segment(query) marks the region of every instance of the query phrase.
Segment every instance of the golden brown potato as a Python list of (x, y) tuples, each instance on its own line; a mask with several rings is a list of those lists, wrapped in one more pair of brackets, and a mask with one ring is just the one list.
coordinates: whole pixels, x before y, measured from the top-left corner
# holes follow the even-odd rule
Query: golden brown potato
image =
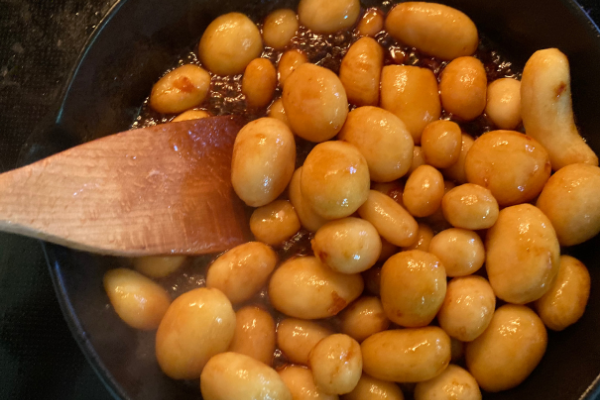
[(381, 302), (378, 297), (369, 297), (365, 296), (360, 298), (344, 310), (340, 315), (340, 331), (350, 336), (359, 342), (376, 333), (388, 329), (390, 322), (383, 309)]
[(420, 166), (425, 164), (425, 161), (423, 152), (421, 147), (419, 146), (414, 146), (413, 151), (413, 157), (412, 161), (411, 166), (409, 169), (408, 174), (409, 175)]
[(289, 122), (285, 113), (285, 111), (283, 107), (283, 103), (281, 98), (274, 101), (269, 108), (267, 113), (268, 117), (274, 118), (279, 120), (289, 126)]
[(303, 227), (312, 232), (316, 231), (328, 221), (324, 218), (318, 215), (312, 208), (301, 193), (301, 178), (303, 167), (299, 167), (294, 173), (289, 185), (289, 192), (288, 192), (290, 200), (298, 216)]
[(371, 189), (378, 191), (390, 197), (399, 204), (403, 206), (402, 198), (404, 190), (404, 186), (403, 182), (397, 180), (390, 182), (371, 182)]
[(445, 219), (456, 228), (476, 230), (487, 229), (494, 225), (498, 217), (499, 209), (498, 203), (492, 194), (490, 190), (482, 186), (467, 183), (456, 187), (447, 192), (442, 199), (442, 208)]
[(376, 40), (369, 37), (363, 37), (351, 45), (343, 59), (340, 67), (339, 76), (341, 81), (344, 86), (349, 102), (358, 106), (377, 106), (379, 102), (379, 93), (381, 72), (383, 65), (384, 56), (383, 49)]
[(349, 336), (344, 334), (335, 334), (322, 339), (312, 350), (309, 357), (309, 365), (312, 371), (313, 377), (317, 388), (328, 394), (343, 394), (351, 392), (356, 386), (361, 376), (362, 368), (362, 359), (360, 346), (358, 342)]
[(485, 110), (486, 114), (499, 129), (505, 129), (512, 130), (516, 129), (521, 122), (521, 82), (512, 78), (501, 78), (492, 82), (487, 89), (487, 102)]
[(414, 396), (416, 400), (481, 400), (482, 396), (478, 385), (475, 379), (469, 372), (458, 366), (454, 365), (449, 365), (440, 375), (428, 381), (418, 383), (415, 388)]
[(252, 306), (247, 306), (240, 309), (236, 312), (236, 325), (235, 332), (228, 351), (243, 354), (251, 357), (267, 365), (272, 365), (275, 348), (276, 336), (275, 323), (271, 315), (266, 311), (258, 307)]
[(450, 228), (440, 232), (431, 239), (428, 251), (438, 257), (444, 266), (446, 275), (450, 277), (463, 276), (469, 275), (474, 273), (482, 267), (485, 260), (485, 255), (484, 244), (477, 233), (469, 230), (454, 228)]
[(277, 73), (271, 61), (265, 58), (256, 58), (248, 64), (244, 72), (241, 91), (245, 95), (247, 105), (251, 108), (262, 108), (266, 107), (271, 103), (277, 84)]
[(450, 62), (442, 72), (440, 86), (440, 95), (443, 107), (448, 112), (460, 119), (466, 121), (473, 120), (483, 113), (486, 105), (487, 87), (487, 79), (485, 70), (483, 64), (477, 58), (470, 57), (461, 57)]
[(342, 396), (342, 400), (405, 400), (401, 390), (395, 383), (381, 380), (371, 377), (367, 374), (363, 374), (353, 391), (347, 394)]
[(432, 239), (434, 235), (432, 230), (427, 224), (423, 223), (419, 223), (418, 225), (417, 240), (413, 245), (401, 248), (403, 251), (414, 250), (429, 251), (429, 247)]
[(408, 211), (415, 217), (426, 217), (432, 215), (440, 208), (444, 194), (444, 180), (442, 174), (436, 169), (429, 165), (422, 165), (412, 172), (406, 183), (403, 195), (403, 203)]
[(422, 152), (426, 163), (437, 168), (448, 168), (457, 162), (461, 153), (462, 137), (462, 133), (460, 127), (455, 122), (443, 120), (439, 120), (430, 123), (426, 126), (422, 134), (421, 143)]
[(286, 318), (280, 322), (277, 328), (277, 346), (289, 360), (290, 362), (299, 364), (308, 365), (310, 353), (317, 343), (326, 337), (333, 334), (334, 332), (314, 322), (305, 320), (290, 318)]
[(300, 230), (301, 224), (297, 214), (290, 202), (286, 200), (277, 200), (269, 204), (256, 209), (252, 214), (250, 221), (250, 229), (257, 240), (269, 245), (275, 246), (280, 244), (294, 235)]
[(290, 9), (280, 9), (272, 12), (265, 18), (263, 26), (263, 39), (266, 45), (275, 49), (278, 50), (285, 48), (296, 34), (299, 26), (298, 20), (295, 12)]
[(135, 270), (151, 278), (162, 278), (167, 276), (179, 269), (187, 259), (185, 256), (148, 256), (146, 257), (140, 257), (133, 260), (133, 266)]
[(459, 184), (467, 183), (467, 180), (465, 168), (465, 160), (468, 153), (470, 149), (474, 143), (474, 139), (470, 135), (462, 134), (461, 139), (461, 149), (460, 154), (456, 163), (449, 167), (444, 169), (441, 171), (446, 178), (454, 181)]
[(193, 120), (211, 117), (212, 116), (208, 111), (200, 110), (188, 110), (179, 115), (170, 122), (177, 122), (184, 121)]
[(300, 22), (315, 33), (330, 34), (349, 28), (357, 21), (360, 11), (360, 5), (359, 0), (330, 0), (325, 2), (318, 0), (301, 0), (298, 6), (298, 13)]
[(288, 365), (278, 371), (279, 375), (286, 385), (291, 393), (293, 400), (311, 400), (315, 399), (320, 400), (338, 400), (338, 396), (334, 394), (326, 394), (316, 386), (311, 371), (305, 367), (293, 365)]
[(195, 65), (189, 64), (177, 68), (164, 76), (153, 86), (149, 101), (151, 108), (160, 113), (180, 113), (196, 106), (203, 102), (209, 92), (211, 78), (207, 71)]
[(384, 13), (380, 9), (376, 8), (369, 8), (365, 13), (359, 23), (357, 27), (357, 31), (360, 36), (368, 36), (373, 37), (383, 29), (384, 25)]
[(301, 50), (297, 49), (293, 49), (287, 51), (283, 53), (278, 64), (278, 78), (279, 82), (282, 87), (287, 79), (296, 68), (302, 64), (308, 63), (308, 59), (306, 55)]

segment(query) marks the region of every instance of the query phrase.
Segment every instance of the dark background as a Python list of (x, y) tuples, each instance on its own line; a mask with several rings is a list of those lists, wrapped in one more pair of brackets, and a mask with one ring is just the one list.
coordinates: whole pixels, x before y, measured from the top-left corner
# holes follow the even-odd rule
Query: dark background
[[(74, 341), (59, 308), (39, 241), (0, 233), (0, 399), (93, 399), (106, 400), (111, 398), (87, 362)], [(48, 123), (53, 114), (63, 87), (89, 35), (117, 0), (102, 1), (92, 0), (0, 0), (0, 155), (0, 171), (17, 167), (21, 149), (31, 133)], [(600, 21), (600, 0), (579, 0), (595, 21)]]

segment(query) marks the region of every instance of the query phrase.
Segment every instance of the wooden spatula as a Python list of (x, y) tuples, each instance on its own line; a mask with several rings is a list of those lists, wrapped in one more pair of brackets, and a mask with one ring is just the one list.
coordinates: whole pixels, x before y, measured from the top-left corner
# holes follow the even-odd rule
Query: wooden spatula
[(235, 137), (242, 125), (239, 119), (232, 117), (215, 117), (198, 120), (171, 123), (148, 128), (128, 131), (105, 137), (70, 149), (30, 165), (0, 175), (0, 230), (41, 239), (77, 249), (110, 255), (137, 256), (175, 254), (201, 254), (226, 250), (245, 241), (246, 226), (243, 205), (233, 191), (230, 180), (231, 157)]

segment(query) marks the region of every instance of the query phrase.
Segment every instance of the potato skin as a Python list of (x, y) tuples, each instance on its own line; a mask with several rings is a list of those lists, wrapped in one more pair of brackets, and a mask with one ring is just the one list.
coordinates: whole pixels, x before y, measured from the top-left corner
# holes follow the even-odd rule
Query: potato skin
[(444, 194), (444, 180), (442, 174), (435, 168), (429, 165), (423, 165), (416, 168), (409, 177), (406, 183), (403, 194), (403, 203), (406, 209), (415, 217), (426, 217), (432, 215), (440, 208)]
[(312, 371), (314, 380), (318, 388), (329, 394), (343, 394), (351, 392), (357, 384), (361, 376), (362, 368), (362, 359), (360, 346), (358, 342), (349, 336), (344, 334), (335, 334), (322, 339), (313, 349), (310, 354), (309, 361), (309, 365)]
[(379, 102), (380, 79), (383, 66), (384, 56), (383, 48), (373, 39), (369, 37), (363, 37), (351, 45), (343, 59), (340, 68), (339, 77), (345, 88), (349, 102), (358, 106), (377, 106)]
[(304, 167), (300, 167), (294, 172), (288, 188), (288, 195), (302, 225), (307, 231), (316, 232), (321, 227), (329, 221), (322, 217), (315, 212), (306, 199), (301, 190), (301, 178)]
[(316, 344), (326, 337), (333, 334), (334, 332), (315, 322), (311, 321), (292, 318), (287, 318), (279, 322), (277, 329), (277, 346), (292, 363), (299, 364), (308, 365), (310, 353)]
[(463, 184), (468, 182), (465, 169), (465, 163), (466, 157), (470, 149), (473, 145), (475, 140), (471, 136), (466, 134), (462, 134), (461, 139), (461, 149), (460, 154), (457, 161), (450, 167), (446, 168), (441, 171), (446, 179), (450, 179), (458, 184)]
[(473, 120), (483, 113), (486, 105), (487, 85), (487, 79), (485, 69), (482, 63), (477, 58), (470, 57), (460, 57), (450, 62), (442, 72), (440, 87), (440, 95), (443, 107), (447, 112), (451, 113), (458, 118), (465, 121)]
[(485, 252), (484, 245), (478, 234), (473, 231), (456, 228), (450, 228), (440, 232), (432, 238), (429, 247), (429, 252), (437, 256), (444, 266), (447, 276), (452, 277), (471, 275), (482, 267), (485, 260)]
[(384, 312), (383, 307), (379, 298), (364, 296), (354, 302), (341, 313), (339, 318), (340, 322), (340, 328), (341, 332), (346, 334), (358, 341), (361, 342), (375, 333), (383, 331), (389, 328), (390, 322)]
[(274, 246), (279, 245), (283, 242), (291, 237), (300, 230), (301, 224), (297, 214), (292, 204), (286, 200), (277, 200), (262, 207), (256, 209), (253, 213), (250, 219), (250, 228), (256, 239), (266, 244)]
[(315, 399), (322, 400), (338, 400), (338, 396), (334, 394), (327, 394), (316, 386), (310, 369), (302, 366), (292, 365), (287, 365), (277, 371), (291, 393), (293, 400), (311, 400)]
[(228, 350), (233, 352), (247, 355), (267, 365), (272, 366), (276, 340), (275, 323), (270, 313), (256, 306), (247, 306), (240, 309), (236, 312), (236, 329)]
[(461, 153), (462, 137), (462, 133), (459, 125), (451, 121), (439, 120), (429, 123), (424, 130), (421, 139), (421, 147), (423, 152), (424, 158), (428, 164), (438, 168), (448, 168), (457, 162)]
[(395, 383), (377, 379), (363, 373), (363, 374), (354, 390), (347, 394), (342, 396), (342, 400), (404, 400), (404, 397), (399, 387)]
[(467, 371), (456, 365), (449, 365), (441, 374), (431, 380), (418, 383), (415, 388), (415, 400), (481, 400), (482, 396), (478, 384), (472, 375)]
[(159, 113), (180, 113), (196, 106), (203, 102), (208, 94), (210, 86), (211, 78), (207, 71), (195, 65), (189, 64), (177, 68), (164, 76), (153, 86), (149, 101), (152, 108)]
[(521, 82), (512, 78), (500, 78), (489, 84), (487, 91), (487, 102), (485, 112), (495, 125), (500, 129), (505, 129), (512, 130), (516, 129), (521, 122)]
[(298, 6), (298, 14), (301, 23), (316, 33), (331, 34), (349, 28), (357, 21), (360, 11), (360, 5), (359, 0), (332, 0), (327, 2), (323, 2), (318, 0), (301, 0)]
[(496, 223), (498, 217), (499, 209), (498, 203), (489, 189), (479, 185), (467, 183), (453, 188), (446, 193), (442, 200), (442, 209), (445, 219), (456, 228), (476, 230), (488, 229)]
[(265, 18), (263, 26), (263, 39), (266, 45), (278, 50), (285, 48), (293, 37), (297, 32), (299, 25), (296, 13), (290, 9), (280, 9), (272, 12)]
[(277, 84), (277, 74), (275, 68), (270, 60), (263, 58), (256, 58), (249, 63), (244, 72), (241, 91), (246, 97), (246, 102), (250, 108), (263, 108), (267, 106), (271, 103)]

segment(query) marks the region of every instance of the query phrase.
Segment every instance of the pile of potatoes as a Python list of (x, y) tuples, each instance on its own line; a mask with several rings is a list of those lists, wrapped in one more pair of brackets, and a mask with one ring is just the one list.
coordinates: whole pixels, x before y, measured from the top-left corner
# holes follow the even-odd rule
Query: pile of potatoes
[[(358, 0), (301, 0), (297, 11), (277, 10), (267, 16), (261, 30), (247, 17), (236, 12), (220, 16), (208, 26), (198, 46), (202, 66), (184, 65), (164, 76), (153, 87), (149, 105), (160, 113), (180, 114), (175, 121), (209, 116), (198, 108), (210, 90), (211, 75), (243, 74), (242, 91), (249, 108), (268, 109), (268, 116), (247, 123), (238, 134), (234, 146), (231, 181), (236, 194), (254, 210), (249, 222), (255, 241), (238, 246), (217, 258), (208, 269), (205, 287), (189, 291), (172, 300), (155, 280), (174, 272), (186, 260), (182, 257), (153, 257), (134, 260), (134, 268), (108, 271), (103, 282), (114, 309), (125, 322), (137, 329), (156, 329), (156, 356), (161, 369), (172, 379), (198, 379), (204, 400), (281, 399), (403, 399), (402, 389), (414, 390), (414, 399), (481, 399), (480, 388), (491, 393), (511, 389), (526, 379), (543, 357), (547, 344), (547, 329), (562, 331), (583, 316), (590, 290), (590, 275), (582, 262), (561, 253), (561, 248), (582, 243), (600, 232), (600, 171), (597, 157), (578, 133), (572, 113), (569, 64), (558, 48), (535, 51), (525, 66), (521, 81), (505, 77), (488, 83), (483, 64), (473, 56), (480, 42), (475, 24), (462, 12), (440, 4), (414, 2), (395, 5), (387, 15), (377, 8), (362, 14)], [(300, 50), (288, 47), (300, 24), (323, 35), (353, 28), (360, 38), (350, 45), (338, 74), (310, 62)], [(384, 29), (399, 42), (447, 63), (438, 80), (430, 69), (404, 65), (384, 65), (384, 50), (373, 37)], [(302, 229), (311, 232), (313, 254), (280, 261), (275, 250)], [(484, 114), (499, 129), (474, 138), (462, 132), (460, 125)], [(300, 168), (296, 168), (296, 137), (316, 143)], [(286, 50), (276, 66), (262, 57), (263, 46)], [(266, 287), (273, 314), (257, 303), (257, 294)], [(287, 364), (273, 369), (274, 353), (281, 352)], [(282, 97), (273, 98), (278, 86)]]

